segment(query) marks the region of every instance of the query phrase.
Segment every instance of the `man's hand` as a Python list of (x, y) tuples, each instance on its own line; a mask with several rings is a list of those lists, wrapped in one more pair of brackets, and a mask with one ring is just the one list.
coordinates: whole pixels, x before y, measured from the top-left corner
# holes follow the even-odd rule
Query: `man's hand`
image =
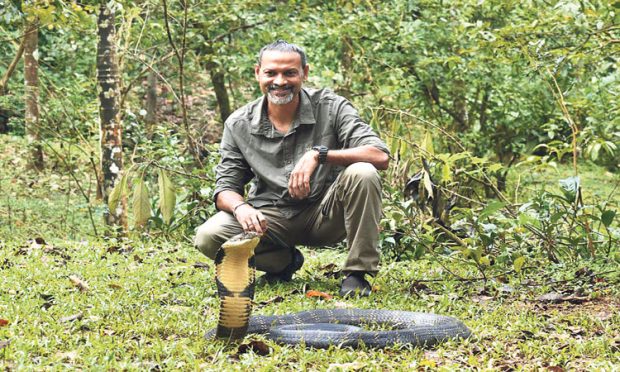
[(257, 233), (262, 236), (267, 230), (267, 221), (263, 214), (258, 210), (254, 208), (248, 204), (243, 204), (235, 209), (234, 214), (237, 220), (240, 224), (245, 232), (249, 232), (252, 231)]
[(289, 195), (296, 199), (305, 199), (310, 193), (310, 178), (313, 173), (319, 164), (318, 156), (318, 152), (314, 150), (307, 151), (295, 166), (289, 179), (288, 186)]

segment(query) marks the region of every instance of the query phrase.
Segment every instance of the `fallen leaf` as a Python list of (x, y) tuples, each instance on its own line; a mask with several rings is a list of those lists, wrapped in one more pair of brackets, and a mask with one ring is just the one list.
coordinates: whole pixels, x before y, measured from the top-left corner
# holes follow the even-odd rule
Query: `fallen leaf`
[(540, 302), (550, 303), (554, 303), (569, 302), (575, 304), (579, 304), (591, 300), (587, 297), (576, 296), (570, 295), (563, 295), (559, 293), (555, 292), (551, 292), (546, 294), (539, 296), (536, 300)]
[(340, 309), (344, 309), (351, 308), (355, 307), (351, 304), (346, 302), (340, 301), (336, 301), (333, 303), (335, 308)]
[(311, 290), (307, 291), (305, 296), (308, 298), (318, 297), (327, 300), (329, 300), (333, 298), (332, 296), (326, 293), (320, 291), (314, 290)]
[(40, 237), (36, 237), (34, 240), (37, 244), (44, 245), (46, 245), (46, 243), (44, 239)]
[(0, 318), (0, 327), (5, 326), (7, 326), (9, 323), (9, 321), (5, 319)]
[(124, 288), (119, 284), (115, 283), (110, 283), (107, 285), (111, 288), (116, 289), (120, 289)]
[(88, 284), (84, 281), (78, 277), (74, 275), (70, 275), (72, 276), (69, 276), (70, 281), (77, 287), (80, 291), (85, 292), (89, 290)]
[(507, 284), (504, 284), (498, 288), (498, 292), (503, 293), (514, 293), (515, 291), (515, 289), (511, 286)]
[(333, 363), (329, 364), (327, 371), (329, 372), (334, 371), (355, 371), (363, 369), (367, 367), (367, 363), (357, 362), (352, 362), (350, 363)]
[(549, 366), (545, 368), (549, 371), (556, 372), (564, 372), (564, 369), (562, 367), (556, 366)]
[(336, 264), (332, 263), (326, 265), (319, 268), (319, 270), (323, 272), (323, 276), (326, 278), (338, 278), (342, 276), (342, 272)]
[(80, 312), (80, 313), (65, 317), (64, 317), (59, 320), (61, 324), (62, 323), (73, 322), (73, 321), (82, 319), (83, 315), (84, 314)]
[(480, 296), (475, 296), (471, 297), (471, 301), (475, 303), (482, 303), (487, 302), (493, 299), (493, 297), (491, 296), (486, 296), (482, 295)]
[(519, 335), (518, 338), (522, 340), (527, 340), (534, 337), (534, 333), (530, 331), (526, 330), (521, 330)]
[(615, 353), (620, 352), (620, 338), (619, 338), (612, 340), (610, 350)]
[(56, 354), (56, 356), (63, 360), (68, 360), (72, 361), (77, 358), (78, 354), (77, 351), (73, 351), (69, 352), (60, 352)]
[(426, 284), (416, 280), (416, 281), (413, 282), (409, 288), (409, 293), (412, 294), (426, 293), (430, 292), (430, 288)]
[(47, 310), (48, 309), (55, 304), (55, 300), (53, 295), (40, 293), (40, 297), (46, 302), (43, 303), (42, 308)]
[(248, 343), (242, 344), (239, 346), (236, 354), (232, 355), (232, 359), (233, 358), (238, 360), (240, 355), (250, 352), (250, 351), (260, 356), (265, 356), (270, 354), (271, 350), (269, 346), (262, 341), (256, 340), (252, 340)]
[(103, 331), (104, 335), (111, 336), (113, 336), (115, 333), (115, 331), (110, 329), (104, 329)]
[(203, 262), (195, 262), (193, 265), (194, 268), (201, 269), (208, 269), (209, 267), (209, 265), (207, 263)]
[(258, 307), (269, 305), (267, 304), (278, 303), (284, 301), (284, 297), (278, 295), (267, 300), (262, 301), (256, 304)]

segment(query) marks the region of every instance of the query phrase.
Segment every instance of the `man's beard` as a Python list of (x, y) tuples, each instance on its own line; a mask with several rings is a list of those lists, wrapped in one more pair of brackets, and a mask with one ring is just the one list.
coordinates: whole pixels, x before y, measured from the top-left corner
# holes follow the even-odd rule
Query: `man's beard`
[[(294, 90), (294, 86), (290, 85), (279, 85), (273, 84), (268, 86), (267, 93), (268, 100), (273, 104), (278, 105), (284, 105), (290, 103), (294, 98), (295, 93)], [(272, 92), (276, 90), (289, 90), (288, 94), (284, 96), (278, 96)]]

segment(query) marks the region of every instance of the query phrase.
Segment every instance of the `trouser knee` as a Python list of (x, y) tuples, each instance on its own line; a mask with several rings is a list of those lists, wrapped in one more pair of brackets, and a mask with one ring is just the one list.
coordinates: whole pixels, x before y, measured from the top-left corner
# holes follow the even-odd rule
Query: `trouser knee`
[(207, 223), (205, 223), (198, 228), (196, 234), (195, 238), (194, 243), (197, 249), (206, 256), (212, 259), (215, 259), (216, 254), (222, 243), (221, 239), (218, 238), (218, 233), (217, 229)]
[(371, 185), (375, 187), (380, 187), (380, 176), (376, 168), (372, 164), (365, 162), (359, 162), (349, 165), (345, 170), (343, 176), (353, 181), (353, 185)]

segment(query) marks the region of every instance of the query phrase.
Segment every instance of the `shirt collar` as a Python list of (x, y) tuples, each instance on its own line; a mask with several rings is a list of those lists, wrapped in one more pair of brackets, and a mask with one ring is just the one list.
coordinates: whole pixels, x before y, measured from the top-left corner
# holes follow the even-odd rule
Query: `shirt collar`
[[(274, 130), (272, 125), (267, 116), (267, 98), (265, 95), (259, 100), (254, 108), (253, 118), (251, 122), (251, 134), (261, 134), (267, 136), (272, 136)], [(311, 101), (308, 92), (302, 88), (300, 95), (300, 107), (296, 117), (293, 123), (293, 128), (297, 127), (301, 124), (316, 124), (316, 120), (314, 114)]]

